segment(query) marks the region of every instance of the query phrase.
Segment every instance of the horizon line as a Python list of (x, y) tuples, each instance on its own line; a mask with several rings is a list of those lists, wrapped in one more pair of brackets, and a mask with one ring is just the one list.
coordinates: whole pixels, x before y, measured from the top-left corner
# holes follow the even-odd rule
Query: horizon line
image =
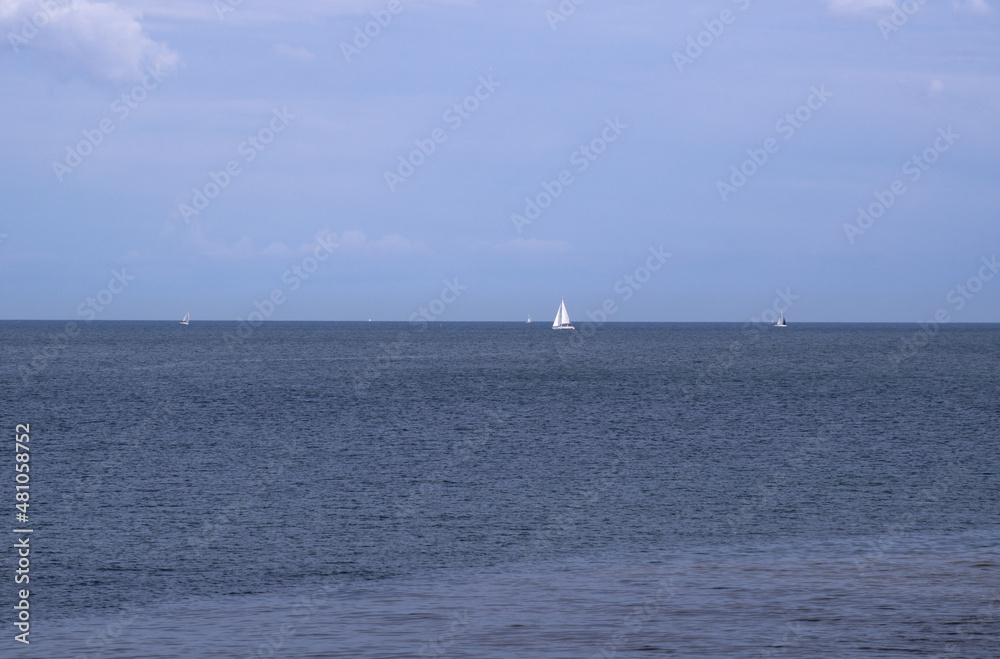
[[(274, 320), (268, 319), (250, 322), (245, 319), (206, 319), (189, 321), (193, 325), (208, 323), (247, 323), (257, 326), (261, 324), (308, 323), (412, 324), (440, 324), (511, 324), (524, 325), (533, 324), (549, 326), (548, 321), (498, 320), (376, 320), (369, 319), (355, 320)], [(789, 327), (796, 325), (917, 325), (933, 324), (938, 326), (957, 325), (1000, 325), (1000, 320), (992, 321), (955, 321), (940, 323), (929, 321), (877, 321), (873, 320), (853, 321), (833, 320), (835, 321), (799, 321), (788, 323)], [(574, 323), (580, 325), (678, 324), (742, 324), (774, 326), (771, 322), (760, 320), (743, 320), (739, 321), (723, 320), (672, 320), (666, 321), (638, 320), (632, 321), (610, 320), (598, 322), (587, 320)], [(167, 323), (182, 324), (175, 319), (28, 319), (0, 319), (0, 323), (75, 323), (85, 325), (100, 323)]]

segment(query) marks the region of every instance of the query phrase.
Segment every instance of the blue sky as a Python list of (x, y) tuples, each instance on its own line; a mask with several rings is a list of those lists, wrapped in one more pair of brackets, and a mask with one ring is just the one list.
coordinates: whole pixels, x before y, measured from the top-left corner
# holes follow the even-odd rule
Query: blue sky
[[(794, 3), (721, 0), (711, 2), (507, 0), (245, 1), (93, 2), (0, 0), (0, 126), (0, 273), (3, 319), (155, 319), (236, 320), (278, 291), (273, 320), (404, 320), (440, 296), (447, 280), (462, 287), (434, 318), (444, 321), (550, 319), (564, 297), (574, 320), (612, 300), (618, 321), (747, 321), (772, 306), (778, 290), (793, 298), (787, 316), (794, 321), (922, 321), (945, 308), (951, 322), (1000, 322), (1000, 280), (986, 264), (1000, 252), (998, 14), (988, 1), (812, 0)], [(130, 279), (101, 298), (117, 271)], [(313, 262), (320, 245), (332, 245), (329, 258)], [(528, 223), (529, 200), (545, 205)], [(858, 208), (879, 214), (860, 226)]]

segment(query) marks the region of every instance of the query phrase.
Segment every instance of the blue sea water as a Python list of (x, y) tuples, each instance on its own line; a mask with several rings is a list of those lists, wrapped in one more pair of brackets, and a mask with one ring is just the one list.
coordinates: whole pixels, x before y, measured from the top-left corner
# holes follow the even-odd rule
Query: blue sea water
[(267, 323), (252, 329), (229, 323), (87, 323), (67, 336), (64, 323), (1, 322), (0, 332), (0, 424), (12, 438), (1, 468), (14, 529), (14, 426), (31, 423), (31, 647), (13, 643), (14, 549), (5, 552), (2, 654), (53, 657), (998, 657), (1000, 651), (1000, 325), (953, 325), (929, 335), (914, 325), (808, 325), (753, 329), (737, 324), (616, 324), (557, 333), (544, 324)]

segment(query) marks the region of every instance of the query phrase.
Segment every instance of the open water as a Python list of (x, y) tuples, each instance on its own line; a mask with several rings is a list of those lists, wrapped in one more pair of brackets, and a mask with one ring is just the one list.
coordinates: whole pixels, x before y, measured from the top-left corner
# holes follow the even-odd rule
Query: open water
[(31, 646), (14, 643), (15, 550), (4, 550), (2, 656), (75, 657), (759, 657), (1000, 657), (1000, 325), (953, 325), (928, 336), (908, 325), (803, 325), (755, 330), (738, 324), (616, 324), (555, 333), (545, 324), (270, 323), (240, 331), (235, 323), (86, 322), (68, 337), (63, 322), (1, 322), (0, 327), (0, 426), (11, 440), (0, 467), (14, 529), (14, 426), (31, 425)]

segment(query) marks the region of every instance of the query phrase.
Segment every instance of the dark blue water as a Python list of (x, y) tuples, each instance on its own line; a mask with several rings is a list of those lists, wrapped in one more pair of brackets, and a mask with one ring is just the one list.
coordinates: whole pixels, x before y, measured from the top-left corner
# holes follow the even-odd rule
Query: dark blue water
[[(89, 323), (67, 337), (64, 323), (0, 322), (0, 428), (32, 424), (32, 652), (38, 656), (633, 657), (671, 656), (796, 657), (1000, 657), (1000, 326), (947, 326), (930, 336), (904, 325), (799, 325), (780, 329), (727, 325), (615, 325), (556, 333), (543, 324), (432, 324), (424, 331), (403, 323), (274, 323), (239, 331), (235, 323)], [(13, 529), (13, 441), (2, 469)], [(3, 578), (5, 602), (14, 599), (13, 579)]]

